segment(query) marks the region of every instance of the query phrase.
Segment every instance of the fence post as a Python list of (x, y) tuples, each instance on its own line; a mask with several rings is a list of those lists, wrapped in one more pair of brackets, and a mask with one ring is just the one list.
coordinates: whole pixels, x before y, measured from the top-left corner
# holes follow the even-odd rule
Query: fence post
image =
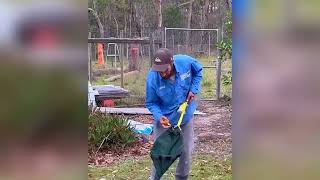
[(211, 54), (211, 38), (210, 40), (211, 36), (210, 38), (210, 32), (208, 32), (209, 36), (209, 40), (208, 44), (209, 42), (208, 49), (209, 47), (208, 51), (208, 55), (210, 58)]
[(173, 55), (174, 53), (175, 49), (174, 51), (175, 46), (174, 42), (175, 44), (174, 39), (174, 34), (173, 32), (171, 37), (172, 39), (172, 51)]
[[(119, 58), (120, 56), (121, 70), (121, 88), (124, 88), (124, 63), (123, 56), (124, 58), (123, 54), (123, 50), (124, 52), (123, 47), (125, 47), (120, 44), (120, 53)], [(123, 38), (123, 33), (121, 30), (120, 34), (120, 38)]]
[[(216, 69), (217, 67), (216, 72), (217, 77), (216, 82), (216, 96), (217, 100), (220, 99), (221, 89), (221, 53), (219, 49), (218, 48), (217, 54)], [(222, 33), (220, 28), (218, 31), (218, 41), (219, 43), (222, 39)]]
[(167, 27), (165, 27), (164, 34), (164, 48), (166, 48), (167, 39), (166, 38), (167, 31)]
[(149, 47), (150, 55), (150, 67), (152, 67), (153, 58), (154, 50), (153, 35), (153, 33), (150, 33), (149, 39), (150, 41)]
[(160, 48), (164, 47), (165, 37), (164, 32), (165, 32), (163, 28), (161, 31), (161, 43), (159, 48)]
[[(91, 58), (91, 52), (92, 48), (91, 47), (91, 43), (88, 43), (88, 77), (90, 84), (91, 82), (91, 78), (92, 80), (91, 75), (91, 69), (92, 65)], [(91, 38), (91, 32), (90, 33), (89, 31), (88, 38)]]

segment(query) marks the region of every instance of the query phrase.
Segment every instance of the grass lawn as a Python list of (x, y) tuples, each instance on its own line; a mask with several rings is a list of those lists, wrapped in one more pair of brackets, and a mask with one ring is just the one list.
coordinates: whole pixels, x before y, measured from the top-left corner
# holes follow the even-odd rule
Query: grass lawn
[[(147, 57), (142, 60), (141, 66), (141, 70), (140, 74), (128, 76), (124, 78), (124, 88), (130, 90), (132, 95), (143, 97), (145, 96), (145, 85), (146, 75), (150, 67), (150, 61)], [(204, 69), (203, 72), (202, 89), (200, 97), (206, 99), (211, 99), (215, 98), (216, 90), (216, 69), (211, 68), (209, 69)], [(95, 85), (104, 85), (111, 84), (115, 85), (120, 86), (121, 82), (120, 79), (113, 82), (106, 81), (107, 75), (102, 75), (95, 80), (92, 84)], [(232, 85), (223, 85), (221, 82), (221, 96), (226, 95), (231, 96), (232, 89)], [(215, 64), (211, 61), (215, 58), (211, 57), (202, 57), (198, 59), (203, 66), (212, 66)], [(229, 69), (231, 72), (231, 59), (222, 63), (222, 77)], [(128, 66), (127, 60), (124, 60), (125, 68)], [(95, 64), (94, 63), (93, 68), (102, 68)], [(117, 67), (121, 67), (118, 64)]]
[[(116, 165), (109, 167), (89, 167), (88, 175), (88, 179), (94, 180), (102, 178), (109, 179), (120, 179), (143, 180), (148, 179), (150, 173), (151, 159), (147, 156), (140, 160), (134, 160), (130, 159)], [(231, 165), (231, 160), (214, 160), (214, 157), (211, 155), (198, 155), (194, 157), (190, 173), (190, 179), (209, 180), (232, 180)], [(174, 180), (174, 175), (176, 164), (175, 162), (166, 173), (163, 177), (164, 180)]]

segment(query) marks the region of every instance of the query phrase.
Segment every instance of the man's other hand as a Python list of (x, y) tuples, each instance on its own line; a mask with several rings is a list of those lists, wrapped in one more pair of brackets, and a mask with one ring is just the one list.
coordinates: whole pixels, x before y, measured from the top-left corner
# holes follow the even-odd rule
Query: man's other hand
[(191, 103), (191, 102), (194, 98), (195, 97), (194, 92), (193, 94), (190, 90), (188, 94), (186, 101), (187, 99), (188, 104)]
[(161, 124), (163, 128), (167, 128), (171, 127), (171, 125), (168, 119), (166, 118), (168, 117), (162, 116), (160, 118), (160, 124)]

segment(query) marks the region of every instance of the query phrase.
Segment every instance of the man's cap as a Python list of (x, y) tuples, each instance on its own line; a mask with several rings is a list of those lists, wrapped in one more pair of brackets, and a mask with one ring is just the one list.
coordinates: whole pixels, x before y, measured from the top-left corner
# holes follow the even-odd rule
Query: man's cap
[(161, 48), (157, 50), (154, 56), (153, 61), (152, 70), (155, 71), (162, 72), (166, 71), (168, 67), (171, 62), (171, 59), (173, 56), (169, 49), (165, 48)]

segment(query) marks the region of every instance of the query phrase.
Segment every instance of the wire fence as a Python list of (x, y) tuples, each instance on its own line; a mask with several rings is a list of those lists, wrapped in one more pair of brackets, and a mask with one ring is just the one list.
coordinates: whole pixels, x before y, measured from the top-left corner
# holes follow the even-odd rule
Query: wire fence
[(145, 38), (89, 38), (88, 51), (88, 68), (88, 75), (90, 83), (95, 87), (108, 85), (108, 89), (113, 88), (118, 92), (122, 92), (121, 88), (130, 91), (129, 96), (99, 96), (97, 104), (99, 106), (104, 106), (104, 103), (112, 101), (112, 106), (123, 107), (144, 105), (145, 93), (145, 80), (147, 73), (151, 66), (151, 59), (153, 56), (154, 48), (159, 48), (162, 43), (146, 36)]
[(217, 47), (217, 43), (222, 39), (223, 32), (218, 29), (199, 29), (177, 28), (164, 28), (164, 46), (174, 52), (174, 54), (186, 54), (196, 58), (203, 66), (203, 73), (202, 90), (200, 95), (200, 99), (217, 99), (221, 97), (226, 95), (231, 97), (231, 82), (229, 82), (229, 78), (231, 75), (231, 62), (222, 62), (220, 58), (220, 53)]
[[(130, 96), (112, 99), (115, 107), (144, 106), (145, 92), (145, 82), (147, 74), (152, 64), (153, 53), (160, 47), (167, 47), (176, 54), (187, 54), (198, 59), (204, 68), (203, 72), (202, 91), (200, 95), (200, 99), (217, 99), (217, 94), (222, 89), (220, 96), (226, 95), (230, 96), (231, 92), (231, 88), (229, 85), (220, 87), (221, 78), (231, 70), (231, 63), (219, 64), (219, 52), (216, 47), (218, 40), (218, 29), (202, 30), (192, 30), (169, 28), (165, 28), (164, 31), (159, 30), (152, 33), (148, 37), (136, 38), (127, 38), (123, 32), (120, 32), (120, 38), (89, 38), (88, 45), (88, 74), (89, 80), (93, 86), (98, 86), (107, 85), (121, 87), (129, 91)], [(104, 106), (104, 100), (111, 100), (106, 97), (98, 101), (97, 105)], [(220, 77), (219, 74), (219, 65), (220, 67)], [(188, 40), (186, 36), (190, 37)]]
[(214, 56), (217, 54), (217, 50), (216, 45), (218, 41), (218, 29), (199, 29), (177, 28), (165, 28), (165, 47), (169, 48), (170, 49), (176, 54), (187, 54), (198, 57), (201, 56)]

